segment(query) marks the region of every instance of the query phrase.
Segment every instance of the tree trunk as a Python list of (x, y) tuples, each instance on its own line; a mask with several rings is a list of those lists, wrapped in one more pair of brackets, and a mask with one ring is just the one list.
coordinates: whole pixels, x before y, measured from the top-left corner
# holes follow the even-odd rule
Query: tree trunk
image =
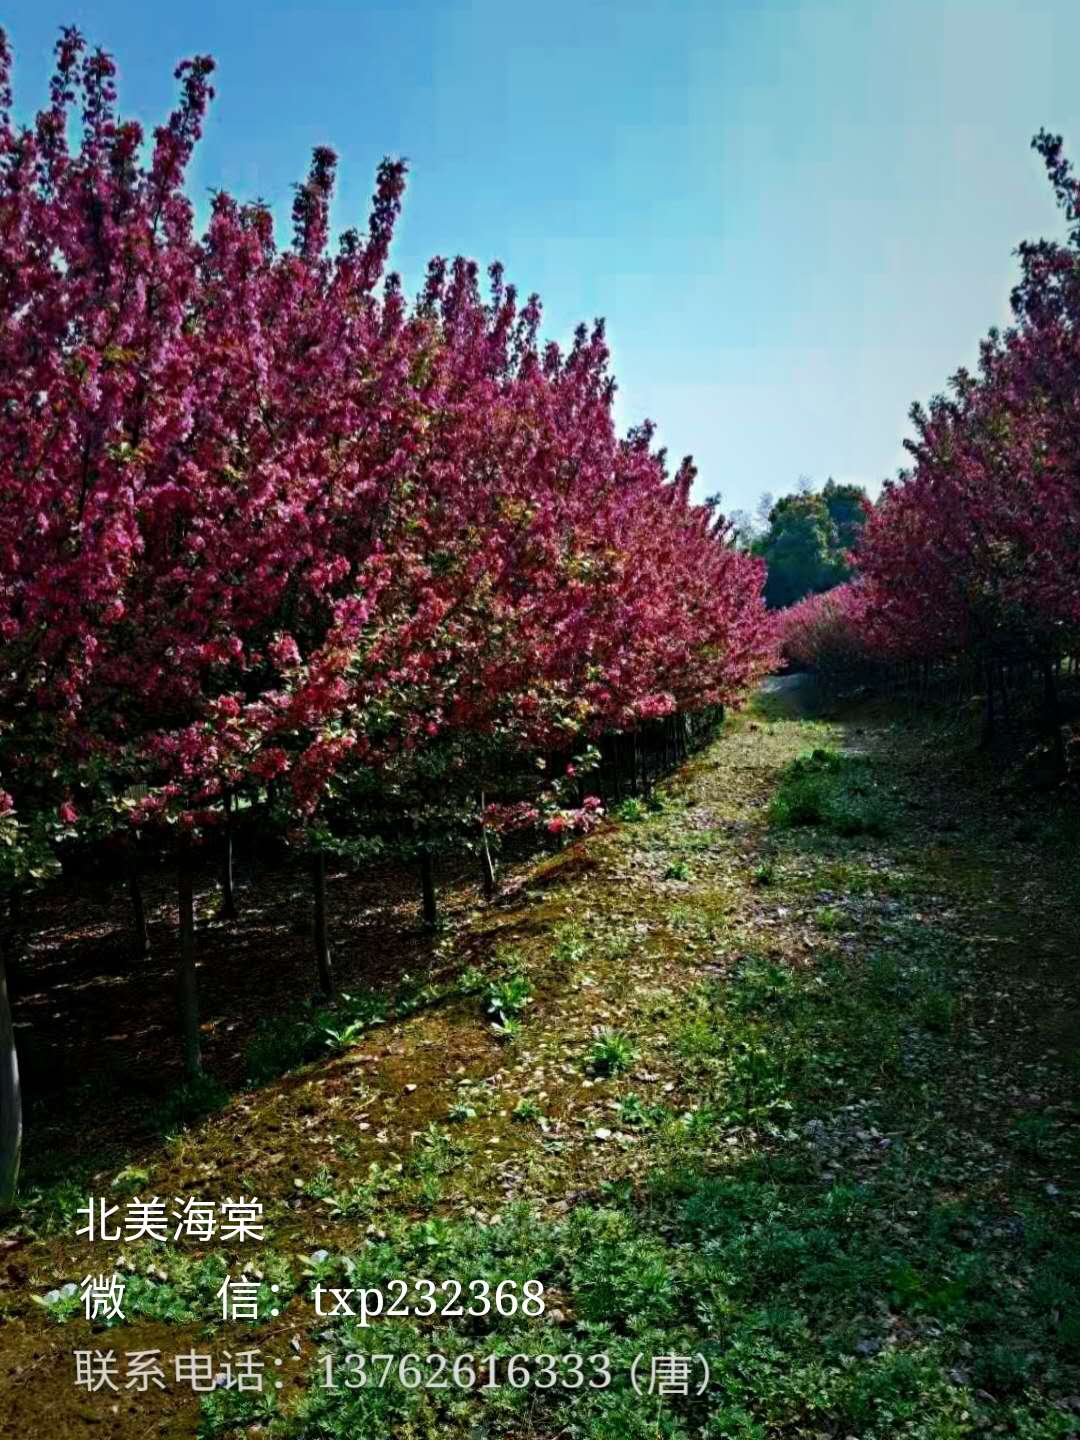
[(332, 998), (336, 993), (331, 952), (328, 936), (326, 897), (326, 865), (324, 852), (320, 849), (312, 856), (312, 871), (314, 906), (314, 940), (316, 961), (321, 988), (326, 995)]
[(481, 845), (480, 850), (482, 891), (486, 899), (492, 899), (497, 889), (497, 876), (495, 864), (489, 840), (489, 831), (483, 819), (486, 809), (486, 794), (481, 790), (479, 798), (481, 821)]
[(485, 898), (490, 900), (495, 895), (497, 887), (497, 876), (494, 859), (489, 842), (487, 828), (482, 831), (481, 858), (482, 887)]
[(185, 1072), (190, 1079), (202, 1074), (198, 992), (195, 959), (195, 918), (192, 855), (185, 844), (179, 856), (178, 893), (180, 937), (180, 958), (177, 979), (179, 1017)]
[(129, 845), (128, 856), (128, 888), (131, 901), (136, 954), (139, 959), (147, 959), (151, 949), (143, 895), (141, 887), (137, 839), (133, 839)]
[(436, 928), (438, 919), (436, 893), (435, 889), (433, 856), (430, 847), (426, 844), (421, 846), (419, 855), (422, 893), (422, 913), (424, 926), (429, 929)]
[(21, 1089), (13, 1023), (8, 994), (5, 961), (5, 937), (0, 936), (0, 1215), (8, 1213), (14, 1206), (20, 1169), (22, 1134), (22, 1112)]
[(222, 877), (222, 895), (221, 918), (231, 921), (239, 918), (235, 898), (233, 874), (233, 843), (234, 839), (233, 816), (233, 800), (232, 791), (226, 790), (224, 798), (224, 847)]

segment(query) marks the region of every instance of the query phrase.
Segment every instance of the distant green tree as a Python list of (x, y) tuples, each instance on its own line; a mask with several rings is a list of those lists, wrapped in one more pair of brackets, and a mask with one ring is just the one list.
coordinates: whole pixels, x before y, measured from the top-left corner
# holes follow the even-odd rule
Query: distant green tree
[(796, 602), (808, 594), (825, 591), (847, 579), (852, 571), (846, 555), (855, 545), (869, 504), (865, 490), (856, 484), (838, 484), (830, 478), (821, 492), (814, 492), (806, 481), (801, 482), (797, 492), (780, 498), (769, 507), (766, 530), (754, 542), (751, 549), (767, 561), (768, 573), (765, 594), (769, 608), (781, 608)]
[(832, 521), (836, 529), (841, 549), (847, 551), (853, 549), (857, 543), (870, 504), (865, 488), (855, 484), (838, 484), (830, 478), (823, 488), (822, 495)]

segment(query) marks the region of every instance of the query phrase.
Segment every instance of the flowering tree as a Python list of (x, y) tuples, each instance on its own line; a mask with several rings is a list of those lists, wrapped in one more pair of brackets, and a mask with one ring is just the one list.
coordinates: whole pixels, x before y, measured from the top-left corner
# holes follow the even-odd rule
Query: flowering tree
[[(364, 413), (409, 420), (388, 403), (396, 369), (364, 361), (393, 347), (393, 305), (376, 314), (369, 295), (381, 271), (404, 176), (400, 164), (382, 167), (368, 238), (346, 235), (336, 264), (322, 256), (332, 155), (320, 150), (296, 203), (294, 248), (278, 256), (266, 211), (217, 197), (207, 236), (197, 241), (182, 181), (211, 93), (210, 60), (181, 65), (182, 104), (158, 131), (144, 167), (138, 126), (115, 119), (112, 62), (69, 29), (60, 40), (50, 105), (27, 130), (12, 127), (4, 42), (0, 126), (4, 408), (0, 423), (6, 482), (0, 501), (0, 631), (6, 652), (2, 689), (6, 765), (18, 794), (47, 774), (69, 820), (82, 810), (127, 808), (134, 822), (169, 821), (181, 839), (181, 918), (188, 1067), (199, 1068), (187, 847), (241, 777), (267, 775), (277, 761), (264, 743), (286, 706), (329, 715), (337, 702), (332, 681), (320, 674), (308, 694), (285, 696), (281, 673), (292, 665), (296, 644), (282, 620), (307, 637), (330, 675), (345, 630), (362, 624), (387, 568), (371, 539), (400, 463), (383, 427), (364, 428)], [(68, 149), (69, 114), (78, 107), (82, 140), (77, 154)]]
[(1080, 394), (1080, 187), (1063, 156), (1061, 139), (1042, 133), (1035, 140), (1071, 228), (1067, 243), (1040, 241), (1020, 246), (1021, 278), (1012, 296), (1014, 323), (1002, 332), (992, 331), (982, 345), (977, 371), (957, 371), (947, 393), (911, 410), (917, 436), (908, 445), (914, 463), (887, 485), (868, 518), (858, 546), (858, 584), (792, 608), (784, 619), (785, 648), (802, 663), (936, 661), (975, 655), (983, 668), (991, 723), (996, 672), (1004, 662), (1038, 667), (1044, 677), (1049, 715), (1058, 741), (1055, 669), (1061, 657), (1080, 647), (1080, 456), (1077, 399)]
[(828, 591), (810, 595), (781, 613), (781, 642), (784, 659), (792, 666), (816, 671), (828, 679), (838, 681), (857, 674), (868, 665), (885, 658), (879, 638), (871, 629), (873, 609), (869, 588), (864, 584), (848, 582)]
[[(117, 114), (114, 63), (72, 29), (62, 31), (48, 106), (26, 127), (12, 121), (7, 40), (0, 40), (0, 762), (16, 813), (86, 838), (153, 827), (172, 837), (179, 873), (181, 1017), (188, 1072), (200, 1067), (194, 948), (193, 849), (229, 821), (237, 798), (268, 807), (314, 856), (317, 894), (327, 845), (364, 840), (364, 816), (393, 814), (425, 855), (439, 830), (477, 818), (488, 775), (503, 762), (736, 698), (774, 659), (775, 635), (762, 610), (762, 564), (733, 550), (723, 520), (690, 500), (690, 463), (670, 477), (649, 425), (618, 437), (603, 324), (578, 330), (568, 350), (540, 342), (540, 301), (521, 303), (496, 264), (485, 296), (472, 261), (435, 259), (413, 304), (385, 268), (406, 177), (402, 162), (381, 164), (366, 231), (345, 230), (332, 252), (330, 210), (337, 159), (321, 147), (295, 197), (291, 242), (279, 247), (267, 208), (215, 194), (205, 234), (198, 235), (184, 177), (211, 99), (212, 60), (200, 56), (178, 66), (179, 105), (150, 138)], [(325, 928), (318, 946), (324, 985), (332, 987)]]

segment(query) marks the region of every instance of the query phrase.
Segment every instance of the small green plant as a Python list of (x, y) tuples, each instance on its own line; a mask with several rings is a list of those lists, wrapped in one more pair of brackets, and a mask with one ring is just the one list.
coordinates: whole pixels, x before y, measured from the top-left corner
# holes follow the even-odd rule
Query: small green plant
[(555, 944), (552, 957), (555, 964), (562, 968), (569, 968), (577, 965), (584, 959), (588, 949), (588, 944), (579, 925), (572, 923), (568, 923), (559, 927), (555, 934)]
[(888, 952), (873, 952), (866, 960), (866, 985), (873, 998), (880, 1003), (886, 1003), (896, 999), (903, 990), (905, 982), (905, 974), (900, 962), (896, 956)]
[(775, 863), (769, 858), (757, 865), (752, 872), (752, 882), (755, 886), (763, 888), (772, 884), (775, 877)]
[(614, 813), (618, 819), (630, 823), (637, 823), (646, 819), (649, 812), (646, 804), (636, 797), (628, 797), (617, 806)]
[(706, 919), (699, 907), (691, 904), (680, 903), (671, 906), (667, 914), (668, 925), (674, 932), (685, 933), (702, 938), (707, 934), (709, 927)]
[(688, 862), (680, 858), (669, 864), (665, 870), (663, 878), (669, 880), (688, 881), (692, 879), (692, 874)]
[(149, 1182), (150, 1177), (148, 1171), (140, 1167), (134, 1166), (128, 1166), (121, 1170), (113, 1179), (110, 1187), (119, 1194), (126, 1196), (136, 1196)]
[(420, 1177), (445, 1175), (454, 1168), (464, 1151), (463, 1146), (447, 1131), (432, 1122), (421, 1132), (414, 1137), (410, 1168), (411, 1172)]
[(710, 1060), (723, 1050), (724, 1036), (707, 1004), (701, 1004), (692, 1011), (673, 1035), (676, 1051), (686, 1059), (703, 1063)]
[(791, 1110), (783, 1058), (777, 1055), (766, 1045), (740, 1040), (731, 1046), (728, 1062), (728, 1086), (725, 1108), (728, 1117), (740, 1124), (752, 1125), (773, 1118), (779, 1110)]
[(446, 992), (439, 987), (429, 984), (425, 984), (407, 974), (402, 976), (393, 1000), (392, 1010), (396, 1017), (404, 1017), (428, 1007), (442, 997)]
[(834, 932), (842, 927), (844, 918), (843, 912), (838, 906), (822, 906), (817, 909), (814, 917), (818, 928), (828, 933)]
[(335, 1182), (333, 1174), (327, 1166), (323, 1165), (304, 1183), (302, 1193), (308, 1197), (319, 1200), (326, 1200), (334, 1194)]
[(371, 1162), (366, 1178), (328, 1196), (326, 1202), (331, 1206), (331, 1213), (334, 1217), (353, 1218), (365, 1217), (371, 1214), (382, 1199), (400, 1185), (400, 1177), (377, 1162)]
[(305, 1013), (302, 1017), (281, 1016), (260, 1020), (254, 1034), (245, 1051), (245, 1067), (248, 1080), (253, 1084), (261, 1084), (317, 1056), (323, 1050), (324, 1038)]
[(513, 1120), (524, 1123), (539, 1123), (544, 1117), (540, 1106), (533, 1100), (526, 1098), (521, 1098), (511, 1112)]
[(221, 1389), (200, 1398), (201, 1415), (199, 1433), (201, 1440), (215, 1440), (219, 1437), (234, 1436), (243, 1433), (266, 1433), (266, 1428), (278, 1415), (278, 1396), (274, 1389), (261, 1392), (227, 1390)]
[(68, 1282), (62, 1286), (52, 1289), (43, 1296), (33, 1295), (32, 1300), (44, 1309), (51, 1320), (58, 1324), (63, 1324), (81, 1310), (82, 1304), (79, 1288), (74, 1282)]
[(470, 966), (461, 972), (454, 987), (455, 993), (464, 997), (479, 993), (483, 988), (486, 981), (482, 971), (474, 966)]
[[(744, 1014), (785, 1010), (795, 998), (797, 990), (795, 974), (791, 969), (771, 961), (749, 960), (741, 966), (728, 986), (723, 998), (731, 1009)], [(720, 996), (714, 990), (709, 992), (709, 998), (719, 1000)]]
[(648, 1128), (658, 1123), (665, 1113), (663, 1107), (648, 1105), (635, 1093), (630, 1093), (619, 1100), (618, 1111), (620, 1123), (631, 1128)]
[(165, 1136), (173, 1135), (223, 1108), (229, 1099), (228, 1091), (209, 1075), (204, 1074), (187, 1081), (172, 1092), (153, 1112), (152, 1119), (155, 1128)]
[(328, 1046), (335, 1050), (343, 1050), (357, 1045), (368, 1027), (364, 1021), (356, 1020), (348, 1023), (339, 1030), (329, 1026), (325, 1028), (324, 1033)]
[(89, 1184), (69, 1178), (36, 1188), (22, 1198), (20, 1208), (36, 1232), (43, 1234), (66, 1232), (73, 1230), (79, 1209), (87, 1203)]
[(326, 1283), (337, 1276), (341, 1268), (341, 1260), (326, 1250), (321, 1248), (308, 1255), (299, 1257), (304, 1277), (316, 1283)]
[(608, 1030), (601, 1033), (594, 1041), (589, 1053), (588, 1068), (597, 1076), (612, 1076), (629, 1070), (636, 1058), (636, 1052), (632, 1043), (628, 1037), (620, 1032)]
[(520, 974), (513, 974), (503, 979), (490, 982), (486, 994), (486, 1006), (489, 1016), (494, 1017), (493, 1024), (504, 1025), (508, 1019), (518, 1017), (531, 1002), (533, 994), (528, 978)]
[[(486, 1086), (470, 1078), (464, 1078), (458, 1082), (456, 1095), (448, 1110), (448, 1119), (454, 1123), (462, 1123), (476, 1118), (480, 1113), (487, 1113), (490, 1109), (491, 1096)], [(427, 1133), (430, 1145), (432, 1134), (439, 1133), (434, 1125)]]
[(516, 1041), (520, 1036), (523, 1029), (522, 1022), (514, 1016), (505, 1016), (491, 1023), (492, 1033), (503, 1043), (510, 1044)]
[(251, 1084), (260, 1084), (325, 1054), (327, 1049), (337, 1052), (355, 1045), (369, 1028), (386, 1020), (391, 1008), (385, 997), (368, 991), (355, 994), (341, 994), (335, 1006), (317, 1007), (309, 1003), (294, 1015), (274, 1017), (260, 1021), (245, 1053), (246, 1074)]

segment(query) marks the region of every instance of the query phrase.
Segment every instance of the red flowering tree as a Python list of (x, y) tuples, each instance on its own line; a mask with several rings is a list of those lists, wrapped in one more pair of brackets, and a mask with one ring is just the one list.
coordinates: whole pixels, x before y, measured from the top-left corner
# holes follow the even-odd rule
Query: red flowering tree
[(1037, 668), (1044, 678), (1048, 708), (1058, 741), (1055, 670), (1061, 658), (1080, 647), (1080, 252), (1080, 187), (1063, 156), (1061, 139), (1041, 133), (1035, 141), (1071, 227), (1067, 243), (1040, 241), (1020, 246), (1021, 279), (1013, 294), (1014, 324), (985, 339), (976, 372), (957, 371), (947, 393), (912, 411), (917, 436), (908, 445), (914, 464), (886, 486), (863, 531), (858, 552), (860, 587), (817, 605), (794, 608), (785, 621), (786, 645), (801, 658), (846, 646), (876, 660), (954, 661), (973, 655), (982, 667), (991, 720), (996, 676), (1004, 663)]
[[(732, 549), (723, 522), (690, 501), (692, 466), (669, 478), (648, 426), (618, 438), (603, 325), (580, 329), (568, 351), (539, 342), (540, 302), (522, 304), (495, 265), (484, 298), (474, 263), (436, 260), (414, 305), (385, 265), (406, 179), (402, 163), (383, 162), (366, 231), (347, 230), (330, 252), (334, 153), (320, 148), (294, 202), (292, 242), (279, 248), (268, 210), (216, 194), (205, 235), (197, 235), (184, 177), (211, 97), (212, 61), (200, 57), (179, 66), (180, 104), (150, 139), (117, 115), (113, 61), (64, 30), (48, 105), (28, 127), (12, 121), (7, 40), (0, 40), (0, 774), (23, 829), (89, 835), (154, 825), (174, 838), (179, 874), (181, 1014), (187, 1070), (200, 1067), (191, 849), (230, 816), (236, 796), (272, 804), (318, 859), (337, 826), (356, 832), (355, 806), (396, 810), (426, 852), (433, 827), (479, 811), (488, 767), (674, 713), (734, 700), (772, 662), (776, 642), (761, 605), (762, 566)], [(320, 945), (324, 984), (332, 984), (325, 933)]]

